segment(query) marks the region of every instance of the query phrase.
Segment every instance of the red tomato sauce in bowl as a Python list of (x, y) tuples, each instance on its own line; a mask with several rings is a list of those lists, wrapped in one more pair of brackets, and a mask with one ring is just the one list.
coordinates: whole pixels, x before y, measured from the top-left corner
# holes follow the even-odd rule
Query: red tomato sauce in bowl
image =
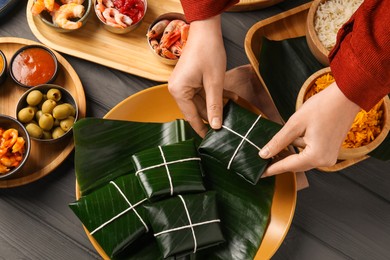
[(57, 74), (58, 66), (58, 62), (53, 52), (46, 48), (42, 46), (36, 45), (30, 45), (22, 48), (15, 53), (11, 60), (10, 68), (10, 72), (11, 76), (16, 83), (24, 87), (31, 87), (52, 82), (55, 78)]

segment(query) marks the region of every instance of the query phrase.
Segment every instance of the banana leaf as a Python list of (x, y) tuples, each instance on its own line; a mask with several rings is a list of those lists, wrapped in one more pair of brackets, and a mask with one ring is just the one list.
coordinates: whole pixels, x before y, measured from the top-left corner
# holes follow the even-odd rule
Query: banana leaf
[(142, 190), (137, 178), (134, 174), (128, 174), (115, 180), (73, 203), (69, 204), (69, 206), (82, 222), (106, 253), (111, 257), (117, 255), (136, 240), (141, 238), (150, 229), (147, 219), (147, 215), (145, 210), (143, 204), (147, 203), (147, 199)]
[(215, 196), (215, 192), (210, 191), (202, 193), (179, 195), (143, 206), (148, 210), (148, 217), (158, 244), (164, 258), (172, 256), (183, 256), (197, 252), (202, 249), (214, 246), (224, 242), (224, 238), (220, 228), (220, 220), (218, 216)]
[(144, 192), (150, 200), (154, 200), (173, 195), (192, 192), (201, 192), (205, 191), (202, 178), (202, 170), (199, 156), (192, 139), (185, 141), (173, 144), (147, 149), (135, 154), (131, 158), (136, 170), (135, 174), (139, 180)]
[(199, 152), (215, 158), (223, 164), (227, 169), (231, 169), (244, 179), (253, 184), (257, 183), (265, 169), (271, 161), (271, 159), (262, 159), (258, 154), (259, 150), (281, 129), (281, 125), (259, 116), (241, 107), (232, 101), (228, 101), (224, 108), (224, 115), (223, 128), (216, 130), (210, 129), (201, 143), (199, 147)]
[[(300, 88), (309, 76), (323, 67), (312, 54), (307, 44), (305, 36), (301, 37), (291, 38), (279, 41), (270, 40), (264, 37), (262, 40), (262, 48), (259, 57), (259, 71), (274, 101), (276, 106), (284, 121), (287, 121), (291, 115), (295, 112), (295, 107), (296, 101)], [(368, 155), (385, 161), (390, 159), (390, 135), (388, 135), (381, 145)]]
[[(102, 186), (109, 185), (109, 181), (116, 179), (118, 175), (129, 173), (136, 170), (122, 170), (118, 165), (129, 166), (121, 160), (126, 160), (132, 164), (129, 156), (150, 147), (172, 143), (193, 138), (197, 149), (201, 141), (186, 121), (180, 121), (154, 125), (154, 124), (110, 120), (94, 118), (82, 120), (75, 130), (76, 147), (75, 162), (77, 181), (84, 180), (84, 191), (82, 197), (88, 196)], [(255, 255), (261, 242), (268, 223), (274, 190), (274, 178), (261, 179), (256, 185), (252, 185), (233, 172), (228, 170), (212, 158), (202, 155), (201, 159), (204, 172), (204, 184), (207, 190), (216, 190), (218, 210), (221, 220), (221, 228), (227, 242), (222, 245), (203, 250), (190, 257), (195, 259), (199, 253), (199, 259), (252, 259)], [(163, 259), (154, 238), (148, 233), (141, 239), (136, 241), (117, 255), (112, 259)], [(160, 141), (147, 140), (146, 144), (138, 141), (139, 147), (131, 144), (131, 138), (127, 138), (130, 132), (135, 132), (132, 127), (136, 128), (138, 133), (145, 133)], [(121, 156), (112, 156), (109, 161), (105, 156), (114, 154), (119, 152)], [(111, 174), (110, 168), (115, 168), (116, 174)], [(145, 138), (133, 133), (134, 138)], [(149, 126), (153, 126), (154, 132), (149, 130)], [(104, 163), (95, 164), (100, 160), (104, 160)], [(104, 196), (104, 200), (109, 200), (109, 196)], [(94, 185), (94, 182), (99, 182), (99, 185)], [(109, 140), (101, 141), (110, 137)], [(174, 136), (169, 136), (168, 132)]]
[(82, 195), (84, 195), (110, 181), (117, 177), (135, 172), (131, 158), (134, 153), (153, 147), (160, 145), (170, 144), (186, 140), (188, 135), (193, 136), (189, 126), (185, 124), (183, 120), (178, 120), (166, 123), (146, 123), (132, 122), (117, 120), (103, 120), (96, 118), (86, 118), (78, 121), (73, 127), (75, 144), (75, 168), (77, 181)]
[(214, 158), (202, 153), (202, 165), (205, 172), (205, 185), (208, 190), (213, 190), (217, 192), (217, 200), (218, 210), (221, 220), (221, 226), (226, 242), (209, 250), (208, 249), (201, 251), (194, 256), (194, 259), (226, 260), (249, 259), (254, 258), (261, 243), (269, 220), (275, 185), (275, 177), (262, 178), (256, 185), (254, 185), (244, 180), (233, 171), (225, 169), (227, 168)]

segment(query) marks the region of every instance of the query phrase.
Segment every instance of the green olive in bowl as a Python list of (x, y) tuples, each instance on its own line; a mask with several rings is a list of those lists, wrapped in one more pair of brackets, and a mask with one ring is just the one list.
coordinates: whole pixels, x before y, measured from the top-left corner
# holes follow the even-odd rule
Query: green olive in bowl
[(19, 100), (16, 110), (17, 119), (24, 124), (31, 138), (31, 139), (42, 142), (51, 142), (60, 140), (72, 134), (72, 129), (74, 124), (78, 118), (78, 107), (75, 99), (69, 91), (65, 88), (55, 84), (43, 84), (30, 89), (23, 94)]

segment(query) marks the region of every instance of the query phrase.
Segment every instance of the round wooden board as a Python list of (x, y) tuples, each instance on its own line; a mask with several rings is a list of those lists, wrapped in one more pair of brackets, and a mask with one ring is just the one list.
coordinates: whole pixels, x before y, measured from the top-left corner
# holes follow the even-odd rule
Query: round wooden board
[[(7, 188), (19, 186), (27, 184), (37, 180), (45, 176), (51, 172), (64, 161), (74, 148), (73, 137), (69, 136), (63, 140), (50, 144), (45, 144), (32, 140), (32, 144), (30, 156), (26, 164), (20, 174), (11, 179), (0, 180), (0, 188)], [(59, 65), (59, 72), (54, 84), (57, 84), (69, 90), (75, 98), (79, 109), (79, 118), (85, 117), (86, 111), (86, 101), (83, 87), (79, 78), (75, 71), (67, 61), (59, 54), (53, 50), (58, 59)], [(0, 113), (16, 117), (16, 106), (20, 97), (27, 89), (21, 87), (14, 83), (8, 74), (6, 81), (0, 85), (0, 97), (1, 101), (0, 108)], [(41, 45), (40, 43), (26, 39), (10, 37), (0, 37), (0, 48), (4, 53), (7, 59), (8, 67), (12, 55), (21, 47), (34, 44)]]
[[(139, 92), (122, 101), (107, 113), (104, 118), (115, 120), (125, 120), (143, 122), (155, 122), (160, 123), (172, 121), (179, 118), (183, 118), (183, 116), (174, 100), (168, 91), (166, 83)], [(281, 245), (289, 229), (295, 210), (297, 195), (296, 179), (295, 174), (290, 172), (276, 176), (275, 191), (272, 204), (270, 221), (261, 244), (254, 258), (255, 260), (270, 259)], [(84, 227), (86, 234), (94, 247), (103, 259), (110, 259), (97, 242)], [(248, 108), (252, 108), (253, 112), (260, 112), (248, 103), (243, 103), (242, 105)], [(76, 181), (76, 199), (79, 199), (81, 195)]]

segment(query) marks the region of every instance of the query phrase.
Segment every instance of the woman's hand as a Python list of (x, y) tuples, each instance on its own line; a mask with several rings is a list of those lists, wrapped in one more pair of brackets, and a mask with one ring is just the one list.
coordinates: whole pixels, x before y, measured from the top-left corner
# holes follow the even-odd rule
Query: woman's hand
[(298, 154), (293, 154), (270, 165), (263, 174), (264, 177), (290, 171), (296, 172), (303, 171), (318, 167), (325, 167), (335, 165), (339, 151), (344, 140), (353, 122), (356, 115), (360, 110), (360, 107), (345, 97), (334, 82), (328, 87), (305, 102), (300, 109), (293, 114), (283, 127), (262, 149), (259, 154), (263, 158), (270, 158), (276, 155), (292, 143), (302, 147), (304, 149)]
[(226, 67), (226, 56), (221, 29), (221, 20), (220, 15), (204, 20), (191, 22), (188, 39), (181, 56), (173, 71), (168, 83), (168, 87), (170, 92), (176, 101), (185, 118), (196, 132), (202, 137), (204, 137), (208, 129), (204, 123), (203, 119), (207, 120), (213, 129), (220, 129), (222, 122), (223, 98), (223, 90)]

